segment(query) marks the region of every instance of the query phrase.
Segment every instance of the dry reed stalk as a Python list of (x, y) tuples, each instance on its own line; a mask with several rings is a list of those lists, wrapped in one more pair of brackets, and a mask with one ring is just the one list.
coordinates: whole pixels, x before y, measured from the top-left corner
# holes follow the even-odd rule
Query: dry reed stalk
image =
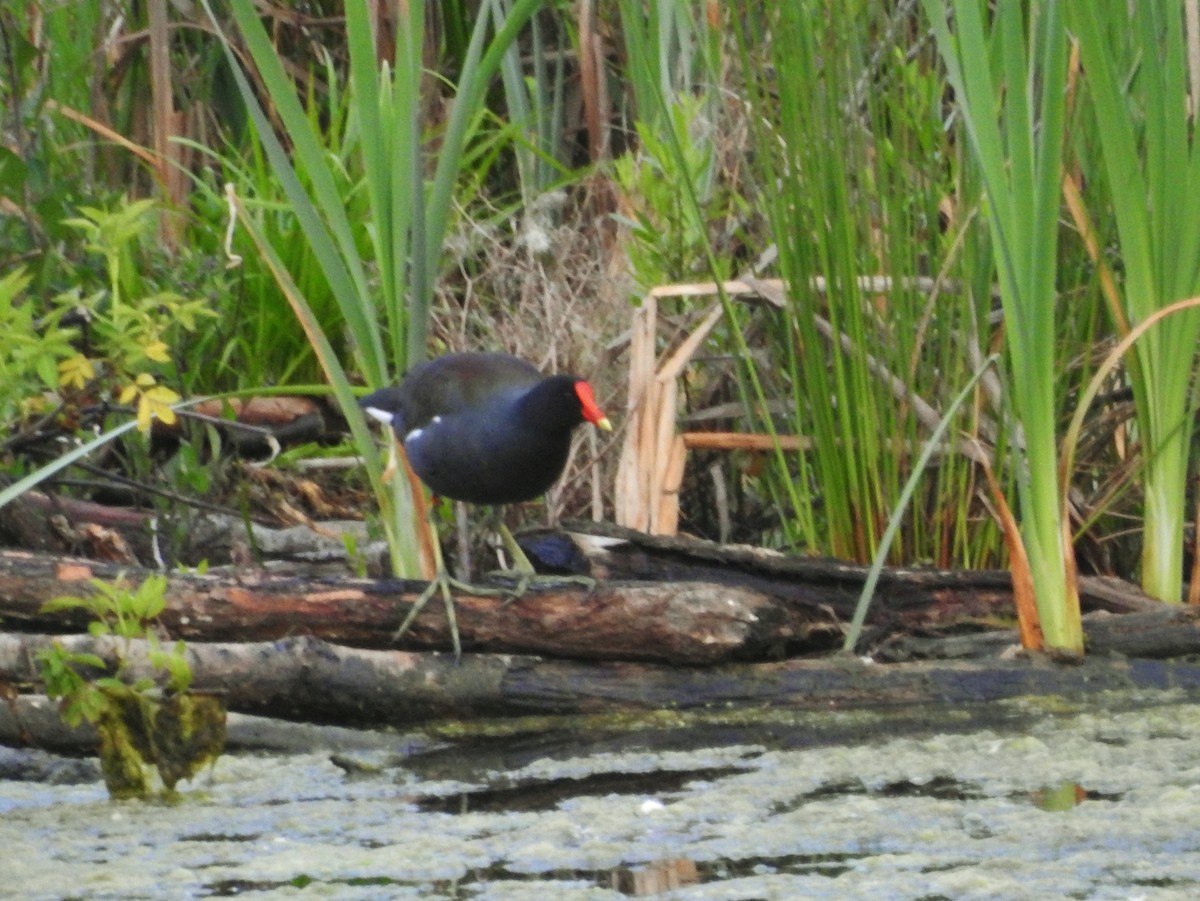
[(730, 295), (758, 294), (755, 288), (745, 282), (733, 281), (718, 285), (712, 282), (658, 286), (647, 293), (641, 306), (634, 310), (631, 328), (629, 381), (627, 410), (628, 426), (618, 468), (615, 503), (616, 520), (620, 525), (654, 534), (672, 535), (677, 532), (679, 516), (679, 491), (686, 465), (687, 445), (677, 431), (678, 378), (724, 314), (721, 304), (714, 304), (674, 350), (664, 355), (660, 363), (657, 357), (657, 298), (711, 296), (722, 291)]

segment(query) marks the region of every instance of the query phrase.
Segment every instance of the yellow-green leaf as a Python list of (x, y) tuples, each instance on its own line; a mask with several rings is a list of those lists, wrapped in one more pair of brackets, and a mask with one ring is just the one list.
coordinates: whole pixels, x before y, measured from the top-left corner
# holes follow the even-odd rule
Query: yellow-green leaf
[(95, 369), (91, 361), (85, 356), (81, 354), (76, 354), (58, 363), (58, 373), (60, 382), (63, 386), (83, 388), (91, 380), (95, 377)]
[(154, 340), (144, 346), (143, 351), (148, 359), (158, 362), (165, 363), (170, 362), (169, 349), (167, 345), (161, 340)]
[(148, 434), (151, 426), (152, 416), (151, 404), (144, 394), (139, 401), (137, 409), (137, 424), (138, 430), (144, 434)]

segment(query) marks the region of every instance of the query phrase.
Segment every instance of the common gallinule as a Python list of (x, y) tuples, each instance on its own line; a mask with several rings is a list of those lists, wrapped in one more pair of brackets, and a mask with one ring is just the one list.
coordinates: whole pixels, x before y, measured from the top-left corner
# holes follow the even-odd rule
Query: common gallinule
[[(393, 428), (415, 474), (437, 495), (480, 505), (499, 505), (524, 501), (540, 496), (559, 478), (565, 466), (574, 429), (586, 421), (608, 431), (612, 426), (596, 403), (589, 383), (569, 375), (543, 376), (532, 364), (511, 355), (496, 353), (455, 353), (436, 358), (413, 367), (398, 386), (381, 389), (359, 400), (366, 413)], [(454, 615), (448, 587), (454, 582), (446, 574), (439, 549), (437, 553), (438, 575), (418, 600), (397, 634), (402, 634), (434, 591), (441, 587), (450, 617)], [(498, 529), (522, 576), (520, 594), (533, 570), (502, 522)]]

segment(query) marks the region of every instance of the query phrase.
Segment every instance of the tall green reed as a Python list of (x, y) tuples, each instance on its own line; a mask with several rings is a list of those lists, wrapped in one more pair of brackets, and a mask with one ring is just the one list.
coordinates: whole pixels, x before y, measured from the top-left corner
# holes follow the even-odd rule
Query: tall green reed
[[(619, 0), (617, 8), (620, 18), (620, 34), (626, 57), (624, 71), (633, 103), (633, 118), (645, 127), (656, 127), (658, 118), (670, 118), (672, 110), (684, 94), (703, 96), (709, 118), (715, 120), (720, 102), (719, 88), (721, 32), (707, 16), (712, 10), (686, 0), (651, 0), (647, 2)], [(702, 195), (708, 186), (698, 185)]]
[[(1085, 176), (1106, 182), (1117, 231), (1121, 263), (1121, 307), (1112, 312), (1119, 332), (1125, 333), (1168, 303), (1200, 293), (1200, 157), (1194, 133), (1195, 84), (1188, 85), (1188, 55), (1183, 14), (1179, 3), (1151, 0), (1130, 4), (1109, 0), (1069, 5), (1071, 23), (1077, 36), (1089, 109), (1093, 118), (1098, 154), (1082, 153)], [(1142, 457), (1144, 495), (1141, 582), (1147, 593), (1172, 603), (1181, 601), (1186, 490), (1195, 409), (1191, 400), (1197, 344), (1200, 339), (1200, 310), (1188, 309), (1174, 315), (1168, 328), (1151, 329), (1136, 345), (1125, 369), (1133, 392)]]
[[(565, 113), (568, 76), (565, 53), (561, 52), (566, 42), (559, 17), (541, 17), (534, 15), (529, 20), (529, 75), (522, 57), (522, 48), (514, 42), (506, 49), (501, 66), (501, 76), (509, 122), (520, 136), (511, 143), (516, 163), (522, 207), (528, 209), (539, 194), (551, 189), (562, 180), (567, 156), (564, 140), (566, 128)], [(488, 0), (495, 22), (500, 25), (511, 10), (513, 0)]]
[[(978, 302), (935, 279), (918, 279), (955, 239), (940, 234), (938, 201), (949, 192), (951, 173), (937, 112), (942, 88), (925, 55), (910, 56), (893, 43), (911, 23), (882, 4), (846, 5), (799, 2), (772, 4), (766, 20), (744, 18), (736, 28), (752, 107), (753, 166), (778, 252), (778, 268), (788, 286), (785, 310), (776, 317), (767, 352), (773, 364), (762, 371), (772, 393), (786, 397), (787, 416), (759, 421), (759, 427), (803, 435), (812, 445), (793, 454), (778, 453), (771, 483), (789, 543), (811, 552), (862, 560), (872, 558), (925, 436), (942, 418), (936, 411), (951, 389), (968, 381), (975, 366), (960, 350), (970, 322), (986, 312), (987, 294)], [(988, 558), (977, 532), (997, 533), (973, 516), (972, 466), (961, 454), (941, 453), (921, 497), (904, 520), (891, 555), (893, 560), (932, 560), (945, 564)]]
[[(1061, 3), (1051, 0), (1029, 4), (1027, 20), (1021, 3), (1003, 1), (995, 7), (990, 28), (978, 0), (951, 0), (953, 29), (942, 0), (923, 0), (984, 187), (985, 211), (998, 277), (1005, 324), (1006, 404), (1021, 440), (1013, 440), (1022, 554), (1013, 548), (1013, 565), (1027, 557), (1029, 572), (1014, 575), (1018, 584), (1032, 586), (1045, 645), (1069, 653), (1082, 653), (1082, 632), (1069, 524), (1064, 517), (1057, 469), (1056, 322), (1059, 212), (1067, 78), (1067, 38)], [(1028, 636), (1037, 634), (1026, 622)]]
[(668, 282), (697, 277), (708, 267), (708, 276), (719, 283), (729, 276), (729, 260), (706, 259), (715, 249), (707, 233), (729, 201), (717, 184), (719, 164), (718, 134), (724, 120), (721, 108), (720, 30), (705, 14), (704, 5), (683, 0), (619, 1), (617, 5), (626, 90), (621, 108), (613, 113), (631, 124), (629, 139), (634, 146), (614, 162), (614, 179), (625, 197), (619, 217), (629, 228), (631, 263), (634, 279), (644, 290)]

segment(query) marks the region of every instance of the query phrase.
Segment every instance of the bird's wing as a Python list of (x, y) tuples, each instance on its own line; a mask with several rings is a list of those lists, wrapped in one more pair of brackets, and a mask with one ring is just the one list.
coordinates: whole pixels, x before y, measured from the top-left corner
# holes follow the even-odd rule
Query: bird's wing
[(478, 411), (540, 381), (542, 376), (535, 367), (523, 360), (503, 354), (483, 353), (466, 353), (443, 356), (414, 367), (406, 376), (400, 388), (400, 411), (407, 430), (422, 428), (435, 416), (445, 417), (468, 411)]

